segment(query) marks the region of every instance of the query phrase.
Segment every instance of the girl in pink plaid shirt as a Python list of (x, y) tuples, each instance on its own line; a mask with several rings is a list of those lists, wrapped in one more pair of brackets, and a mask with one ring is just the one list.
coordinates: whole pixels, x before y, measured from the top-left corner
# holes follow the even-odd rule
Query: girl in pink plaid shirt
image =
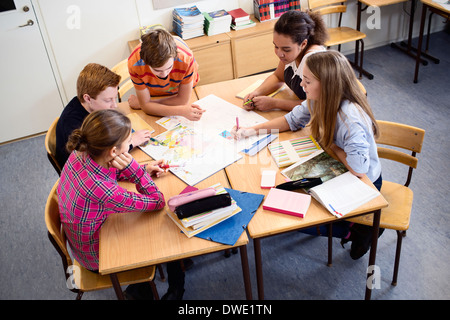
[[(75, 259), (84, 267), (92, 271), (98, 271), (99, 245), (99, 230), (109, 214), (118, 212), (135, 211), (147, 211), (158, 210), (164, 207), (165, 203), (163, 195), (158, 189), (150, 176), (155, 173), (158, 177), (164, 171), (158, 165), (164, 161), (160, 160), (146, 166), (140, 166), (128, 152), (131, 139), (131, 124), (129, 119), (118, 111), (110, 109), (93, 112), (84, 121), (81, 128), (74, 131), (71, 135), (67, 144), (68, 150), (72, 152), (62, 171), (57, 191), (62, 224)], [(130, 192), (118, 185), (118, 180), (127, 180), (134, 183), (139, 193)]]

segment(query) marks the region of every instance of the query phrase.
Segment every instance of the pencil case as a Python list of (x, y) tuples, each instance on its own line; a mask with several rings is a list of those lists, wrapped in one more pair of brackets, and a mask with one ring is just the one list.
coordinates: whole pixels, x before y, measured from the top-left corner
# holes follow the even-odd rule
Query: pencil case
[(204, 188), (206, 189), (201, 189), (190, 192), (180, 194), (172, 197), (168, 200), (168, 204), (169, 208), (172, 212), (175, 212), (176, 207), (193, 201), (212, 196), (216, 194), (216, 190), (213, 188)]
[(322, 182), (321, 178), (310, 178), (308, 179), (304, 178), (306, 179), (301, 179), (293, 181), (286, 182), (276, 186), (276, 188), (289, 191), (301, 189), (308, 189), (318, 185), (322, 184)]
[(197, 200), (178, 206), (174, 211), (180, 220), (201, 213), (232, 205), (231, 204), (231, 197), (228, 193), (224, 194), (216, 195)]

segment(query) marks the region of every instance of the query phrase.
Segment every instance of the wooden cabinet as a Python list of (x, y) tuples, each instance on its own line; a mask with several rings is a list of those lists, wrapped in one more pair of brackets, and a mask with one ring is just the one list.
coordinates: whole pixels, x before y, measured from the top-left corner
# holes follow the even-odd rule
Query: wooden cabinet
[[(199, 66), (200, 81), (198, 85), (201, 85), (238, 78), (266, 71), (275, 69), (279, 62), (279, 58), (275, 55), (273, 47), (273, 28), (276, 20), (273, 20), (261, 23), (252, 16), (252, 20), (256, 21), (256, 26), (246, 29), (236, 31), (232, 30), (229, 32), (213, 36), (204, 36), (185, 40), (187, 44), (193, 52), (196, 60)], [(130, 52), (139, 44), (139, 40), (134, 40), (128, 42)]]
[(202, 85), (226, 80), (230, 80), (234, 78), (231, 43), (229, 36), (224, 33), (212, 36), (205, 36), (186, 40), (186, 42), (192, 51), (199, 66), (199, 70), (200, 80), (198, 85)]
[(231, 31), (226, 34), (230, 35), (233, 58), (234, 76), (237, 78), (269, 70), (275, 69), (280, 61), (274, 52), (273, 37), (273, 29), (276, 19), (261, 23), (256, 21), (256, 26), (250, 28), (237, 31)]

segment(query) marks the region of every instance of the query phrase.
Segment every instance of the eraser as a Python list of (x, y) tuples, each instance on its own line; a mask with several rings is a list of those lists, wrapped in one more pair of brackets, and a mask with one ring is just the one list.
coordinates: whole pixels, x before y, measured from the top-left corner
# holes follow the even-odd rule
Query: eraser
[(276, 175), (276, 171), (274, 170), (264, 170), (262, 171), (261, 182), (261, 188), (271, 188), (275, 186)]

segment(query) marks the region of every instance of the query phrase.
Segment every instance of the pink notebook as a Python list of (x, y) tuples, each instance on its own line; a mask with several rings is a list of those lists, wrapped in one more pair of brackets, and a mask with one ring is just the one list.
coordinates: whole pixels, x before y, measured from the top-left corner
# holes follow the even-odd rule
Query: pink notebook
[(297, 216), (303, 218), (308, 210), (311, 200), (311, 196), (307, 194), (284, 190), (281, 189), (271, 188), (263, 204), (263, 209), (282, 213)]

